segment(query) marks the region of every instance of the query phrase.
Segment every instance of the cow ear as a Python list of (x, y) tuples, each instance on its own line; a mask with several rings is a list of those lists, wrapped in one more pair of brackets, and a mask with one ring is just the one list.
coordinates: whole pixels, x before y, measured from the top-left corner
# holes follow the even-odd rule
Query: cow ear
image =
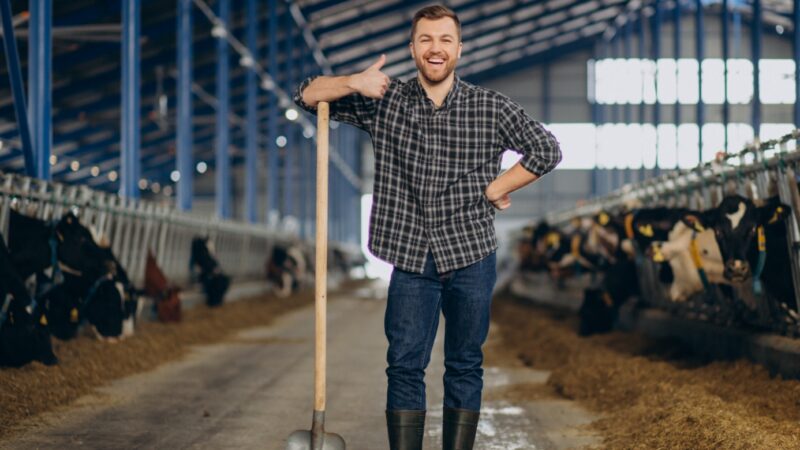
[(762, 225), (771, 225), (783, 220), (791, 211), (790, 206), (779, 202), (774, 202), (758, 208), (758, 213), (759, 223)]

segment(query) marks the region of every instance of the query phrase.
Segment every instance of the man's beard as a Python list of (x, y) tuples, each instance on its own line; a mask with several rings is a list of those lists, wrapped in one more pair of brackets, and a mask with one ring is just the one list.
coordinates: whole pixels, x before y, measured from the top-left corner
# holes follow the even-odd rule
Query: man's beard
[(444, 66), (442, 69), (435, 72), (431, 71), (427, 64), (427, 60), (430, 57), (424, 57), (421, 59), (415, 60), (416, 65), (420, 73), (428, 83), (435, 84), (447, 79), (454, 70), (457, 62), (457, 59), (448, 58), (445, 62)]

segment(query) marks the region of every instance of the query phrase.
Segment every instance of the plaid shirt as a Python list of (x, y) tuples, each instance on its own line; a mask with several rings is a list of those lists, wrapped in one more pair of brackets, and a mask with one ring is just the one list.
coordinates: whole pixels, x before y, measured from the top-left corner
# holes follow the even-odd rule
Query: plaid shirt
[[(495, 209), (484, 194), (486, 187), (499, 175), (501, 156), (506, 148), (522, 154), (521, 165), (529, 171), (540, 176), (552, 170), (562, 160), (558, 142), (543, 126), (526, 115), (520, 105), (499, 93), (464, 82), (457, 77), (442, 106), (437, 109), (415, 77), (408, 81), (392, 80), (383, 98), (378, 101), (355, 93), (330, 103), (331, 119), (356, 126), (370, 133), (375, 151), (375, 178), (368, 247), (375, 255), (402, 270), (422, 273), (428, 248), (432, 252), (439, 274), (472, 264), (488, 255), (497, 248), (494, 224)], [(294, 100), (298, 106), (314, 114), (316, 110), (302, 102), (302, 92), (314, 78), (305, 80), (297, 89)]]

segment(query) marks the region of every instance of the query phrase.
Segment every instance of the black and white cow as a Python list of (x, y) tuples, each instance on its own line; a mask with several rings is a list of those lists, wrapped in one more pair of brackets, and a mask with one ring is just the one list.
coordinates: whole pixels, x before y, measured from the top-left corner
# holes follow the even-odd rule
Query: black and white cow
[(67, 213), (57, 222), (53, 224), (29, 217), (11, 210), (9, 226), (9, 239), (12, 258), (22, 278), (26, 279), (32, 276), (36, 278), (36, 295), (45, 303), (47, 322), (52, 334), (61, 339), (69, 339), (75, 336), (83, 319), (87, 319), (101, 337), (115, 338), (122, 334), (122, 322), (125, 318), (124, 293), (117, 284), (110, 269), (114, 263), (109, 258), (107, 253), (96, 244), (90, 231), (80, 223), (77, 217), (71, 213)]
[(53, 365), (58, 361), (52, 350), (51, 340), (42, 311), (41, 305), (31, 299), (20, 276), (15, 268), (10, 254), (2, 236), (0, 236), (0, 300), (0, 347), (0, 366), (9, 366), (18, 367), (33, 361), (39, 361), (47, 365)]
[(208, 238), (195, 237), (192, 242), (190, 258), (190, 267), (193, 271), (199, 268), (199, 278), (206, 296), (206, 304), (211, 307), (219, 306), (223, 303), (225, 294), (229, 286), (230, 280), (228, 276), (223, 273), (219, 264), (207, 246)]

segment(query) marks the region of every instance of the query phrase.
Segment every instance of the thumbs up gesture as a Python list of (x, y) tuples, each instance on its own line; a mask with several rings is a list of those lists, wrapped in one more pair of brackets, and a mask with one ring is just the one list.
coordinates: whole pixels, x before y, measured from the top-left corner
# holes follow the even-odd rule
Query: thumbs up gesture
[(385, 94), (390, 82), (389, 76), (380, 71), (386, 61), (386, 56), (382, 54), (378, 60), (362, 72), (353, 75), (353, 87), (362, 95), (375, 99), (381, 99)]

